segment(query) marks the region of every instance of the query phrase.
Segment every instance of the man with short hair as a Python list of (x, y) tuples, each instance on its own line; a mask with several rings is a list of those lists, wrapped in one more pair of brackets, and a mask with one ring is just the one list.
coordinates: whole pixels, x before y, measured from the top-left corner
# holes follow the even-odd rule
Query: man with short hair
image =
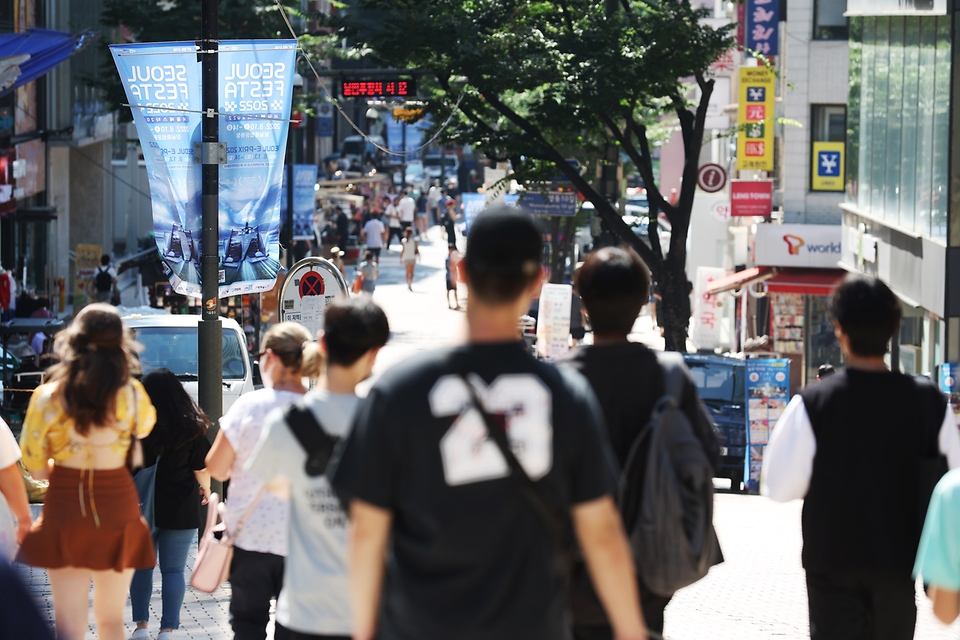
[(365, 224), (361, 233), (361, 241), (365, 243), (367, 249), (373, 254), (374, 260), (378, 263), (382, 247), (386, 238), (386, 230), (378, 215), (372, 214), (369, 219)]
[[(388, 371), (372, 389), (332, 471), (333, 487), (350, 506), (351, 528), (350, 560), (355, 639), (410, 640), (569, 640), (559, 529), (566, 531), (568, 516), (601, 599), (620, 640), (646, 638), (628, 544), (612, 497), (616, 487), (616, 467), (602, 432), (602, 417), (586, 381), (575, 372), (559, 370), (530, 356), (518, 337), (518, 324), (543, 276), (541, 236), (530, 215), (502, 207), (482, 213), (472, 225), (464, 264), (470, 300), (467, 310), (468, 344), (414, 357)], [(512, 459), (524, 473), (510, 472)]]
[[(650, 293), (650, 272), (640, 258), (631, 248), (602, 248), (589, 255), (577, 273), (577, 288), (593, 329), (595, 344), (580, 346), (561, 361), (583, 374), (596, 394), (604, 414), (608, 435), (615, 455), (623, 467), (643, 428), (650, 422), (656, 404), (666, 393), (665, 371), (654, 352), (642, 343), (629, 342), (628, 337)], [(611, 640), (613, 631), (589, 584), (585, 582), (575, 588), (572, 602), (576, 640)], [(702, 443), (708, 457), (715, 467), (719, 467), (719, 446), (710, 417), (700, 400), (693, 380), (686, 375), (680, 405)], [(644, 584), (643, 567), (637, 581), (645, 620), (650, 630), (663, 633), (664, 611), (671, 598), (652, 594)], [(647, 448), (642, 442), (635, 459), (647, 460)]]
[(399, 219), (402, 230), (401, 235), (405, 232), (407, 228), (412, 228), (415, 220), (416, 207), (416, 203), (410, 195), (410, 190), (404, 190), (397, 204), (397, 210), (399, 215)]
[(811, 640), (881, 639), (906, 640), (913, 638), (916, 618), (915, 587), (912, 572), (928, 496), (922, 496), (922, 467), (944, 453), (951, 468), (960, 466), (960, 439), (952, 411), (948, 411), (946, 399), (932, 383), (889, 370), (884, 360), (891, 337), (900, 329), (901, 309), (897, 296), (880, 280), (860, 275), (850, 275), (836, 289), (830, 297), (830, 311), (845, 360), (845, 368), (793, 397), (773, 431), (763, 459), (761, 493), (777, 501), (804, 498), (802, 521), (803, 541), (802, 562), (806, 572)]
[(433, 220), (435, 224), (439, 224), (441, 211), (438, 206), (443, 194), (439, 181), (435, 180), (428, 190), (427, 197), (428, 210), (433, 216)]
[(103, 303), (111, 303), (114, 293), (117, 289), (117, 271), (110, 265), (111, 259), (108, 254), (103, 254), (100, 261), (101, 266), (96, 269), (94, 275), (94, 285), (96, 293), (96, 301)]
[[(291, 508), (283, 585), (277, 604), (277, 622), (290, 633), (291, 640), (348, 639), (353, 633), (347, 567), (347, 519), (324, 474), (311, 475), (306, 469), (308, 455), (284, 413), (276, 411), (269, 415), (259, 442), (247, 464), (247, 470), (269, 486), (289, 485)], [(369, 376), (378, 352), (388, 341), (389, 327), (385, 314), (367, 295), (333, 301), (326, 309), (321, 343), (327, 362), (323, 384), (305, 395), (299, 406), (308, 410), (319, 425), (311, 425), (336, 438), (344, 438), (349, 431), (360, 402), (355, 393), (355, 386)]]

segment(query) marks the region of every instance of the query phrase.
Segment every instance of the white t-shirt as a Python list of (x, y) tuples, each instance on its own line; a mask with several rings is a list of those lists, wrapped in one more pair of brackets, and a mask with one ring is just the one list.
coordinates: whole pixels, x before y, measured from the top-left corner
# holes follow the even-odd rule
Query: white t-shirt
[[(246, 471), (245, 466), (260, 440), (266, 416), (274, 409), (285, 407), (300, 399), (303, 395), (287, 391), (277, 391), (265, 388), (242, 395), (220, 421), (220, 427), (235, 453), (235, 460), (232, 468), (226, 512), (224, 518), (229, 531), (235, 531), (237, 524), (264, 485), (258, 477)], [(287, 555), (287, 530), (290, 506), (288, 501), (268, 491), (247, 519), (235, 542), (235, 546), (249, 551), (273, 554), (283, 556)]]
[(427, 198), (429, 206), (435, 207), (439, 201), (441, 197), (441, 189), (436, 186), (431, 186), (428, 192)]
[[(351, 636), (352, 630), (349, 583), (347, 569), (347, 518), (325, 475), (310, 477), (305, 472), (307, 454), (278, 411), (269, 415), (258, 447), (250, 459), (247, 470), (264, 482), (272, 482), (280, 477), (290, 482), (291, 510), (289, 529), (289, 552), (285, 566), (284, 581), (277, 605), (277, 621), (288, 629), (306, 634)], [(325, 391), (312, 391), (305, 396), (305, 401), (326, 432), (343, 438), (347, 435), (360, 402), (353, 394), (332, 394)]]
[(379, 219), (371, 218), (365, 225), (363, 230), (366, 238), (366, 246), (370, 248), (379, 248), (383, 246), (383, 235), (385, 230), (383, 224)]
[(398, 228), (402, 225), (400, 223), (399, 212), (396, 206), (391, 203), (386, 207), (384, 215), (388, 218), (389, 227), (394, 228)]
[(400, 213), (400, 220), (403, 222), (407, 222), (411, 223), (415, 220), (416, 202), (409, 196), (405, 196), (399, 200), (397, 207)]
[(5, 469), (18, 462), (22, 456), (21, 450), (8, 425), (0, 418), (0, 469)]

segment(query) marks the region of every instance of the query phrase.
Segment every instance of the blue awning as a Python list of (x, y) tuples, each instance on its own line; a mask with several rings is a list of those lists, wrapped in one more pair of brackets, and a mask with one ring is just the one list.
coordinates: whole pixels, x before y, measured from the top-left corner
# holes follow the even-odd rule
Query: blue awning
[(7, 95), (19, 87), (44, 75), (81, 49), (92, 40), (94, 33), (88, 32), (75, 36), (69, 33), (44, 29), (32, 29), (22, 33), (10, 33), (0, 34), (0, 97)]

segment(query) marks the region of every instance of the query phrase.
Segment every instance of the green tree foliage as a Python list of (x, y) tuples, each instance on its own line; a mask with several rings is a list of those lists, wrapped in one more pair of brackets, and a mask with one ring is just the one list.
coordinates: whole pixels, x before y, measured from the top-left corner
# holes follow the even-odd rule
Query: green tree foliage
[[(356, 0), (344, 17), (342, 32), (386, 67), (427, 69), (435, 73), (435, 82), (424, 81), (431, 95), (427, 109), (439, 124), (456, 110), (451, 126), (442, 135), (449, 142), (473, 145), (491, 158), (511, 161), (517, 179), (531, 183), (562, 172), (593, 205), (608, 228), (642, 255), (659, 283), (664, 302), (661, 314), (668, 349), (684, 350), (689, 318), (687, 311), (686, 245), (707, 105), (714, 83), (704, 75), (710, 64), (734, 44), (728, 28), (716, 30), (700, 21), (709, 12), (684, 0)], [(640, 239), (594, 186), (565, 161), (572, 149), (582, 162), (601, 157), (607, 144), (615, 144), (629, 157), (645, 181), (652, 210), (649, 238)], [(664, 118), (672, 119), (682, 134), (686, 158), (678, 202), (672, 205), (657, 189), (651, 161), (651, 140)], [(656, 221), (658, 210), (664, 213), (673, 227), (669, 247), (661, 247)], [(698, 85), (702, 96), (696, 105), (688, 101), (690, 78)]]

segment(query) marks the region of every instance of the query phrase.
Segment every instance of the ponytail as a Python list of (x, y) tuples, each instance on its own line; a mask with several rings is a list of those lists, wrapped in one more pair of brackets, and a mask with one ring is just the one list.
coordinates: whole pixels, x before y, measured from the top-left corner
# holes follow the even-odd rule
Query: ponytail
[(306, 329), (300, 325), (292, 322), (281, 322), (270, 328), (264, 337), (262, 345), (263, 350), (270, 349), (277, 356), (285, 367), (305, 377), (315, 379), (320, 377), (325, 363), (325, 359), (318, 344)]

